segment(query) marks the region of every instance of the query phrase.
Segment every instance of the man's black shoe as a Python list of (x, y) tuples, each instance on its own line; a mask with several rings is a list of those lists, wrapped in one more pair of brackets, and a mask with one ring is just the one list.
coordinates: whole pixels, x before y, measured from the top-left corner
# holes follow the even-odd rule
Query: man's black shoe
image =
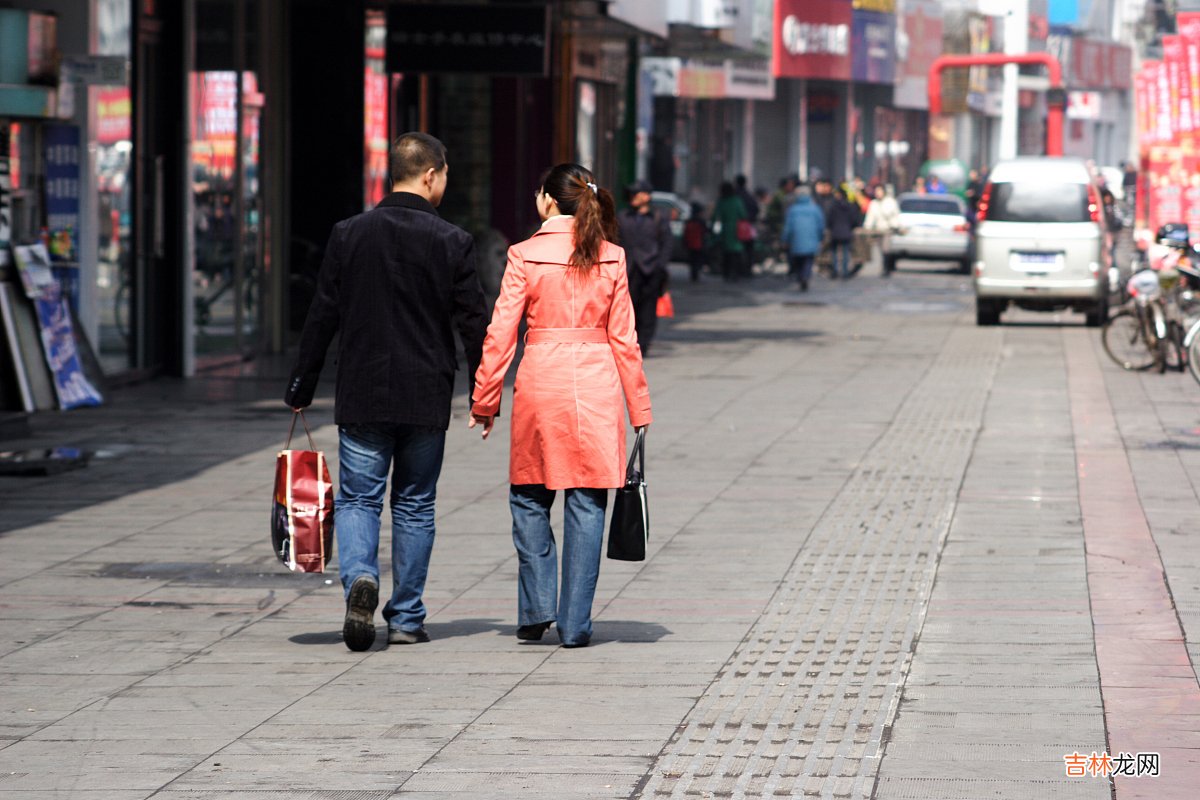
[(373, 614), (378, 604), (378, 583), (371, 577), (365, 575), (357, 578), (352, 583), (347, 601), (347, 607), (343, 629), (343, 638), (348, 648), (353, 651), (366, 651), (374, 643), (376, 632), (373, 620)]
[(394, 644), (398, 645), (422, 643), (428, 642), (430, 638), (423, 627), (415, 630), (389, 629), (389, 634), (388, 638), (389, 644)]
[(517, 639), (528, 641), (540, 641), (546, 631), (552, 623), (549, 621), (535, 624), (519, 626), (516, 632)]

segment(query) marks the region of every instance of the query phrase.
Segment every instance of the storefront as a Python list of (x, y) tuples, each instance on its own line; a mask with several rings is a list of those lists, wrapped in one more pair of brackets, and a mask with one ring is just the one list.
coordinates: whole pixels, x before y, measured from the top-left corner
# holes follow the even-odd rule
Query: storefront
[[(780, 81), (779, 95), (786, 113), (786, 149), (790, 171), (796, 171), (803, 180), (819, 175), (839, 179), (853, 173), (852, 108), (853, 104), (851, 44), (854, 13), (851, 0), (833, 0), (823, 3), (811, 3), (806, 0), (778, 0), (775, 5), (773, 53), (773, 73)], [(760, 147), (767, 145), (761, 134), (757, 140)]]

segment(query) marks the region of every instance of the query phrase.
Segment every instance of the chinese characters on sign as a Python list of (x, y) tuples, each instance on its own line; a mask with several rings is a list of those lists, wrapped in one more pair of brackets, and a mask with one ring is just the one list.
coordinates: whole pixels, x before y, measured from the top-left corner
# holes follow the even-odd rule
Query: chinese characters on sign
[(775, 5), (775, 32), (772, 54), (775, 77), (798, 78), (820, 78), (842, 80), (851, 80), (852, 23), (854, 14), (850, 0), (826, 0), (820, 3), (813, 3), (808, 0), (779, 0)]
[(547, 11), (545, 6), (513, 5), (420, 5), (394, 4), (388, 7), (386, 60), (388, 72), (440, 72), (545, 75), (547, 68)]
[(1132, 754), (1121, 752), (1112, 757), (1107, 752), (1099, 753), (1092, 751), (1089, 755), (1073, 752), (1063, 756), (1067, 777), (1158, 777), (1160, 773), (1160, 753), (1150, 752)]

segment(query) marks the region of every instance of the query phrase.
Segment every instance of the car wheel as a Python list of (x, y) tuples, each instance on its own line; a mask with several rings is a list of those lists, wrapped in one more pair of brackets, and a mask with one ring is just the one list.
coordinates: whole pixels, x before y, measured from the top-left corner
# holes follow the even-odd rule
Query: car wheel
[(976, 322), (977, 326), (994, 326), (999, 324), (999, 319), (1001, 311), (999, 304), (995, 301), (983, 299), (976, 297)]
[(1086, 327), (1102, 327), (1108, 319), (1109, 311), (1109, 301), (1107, 295), (1097, 303), (1094, 309), (1086, 314)]

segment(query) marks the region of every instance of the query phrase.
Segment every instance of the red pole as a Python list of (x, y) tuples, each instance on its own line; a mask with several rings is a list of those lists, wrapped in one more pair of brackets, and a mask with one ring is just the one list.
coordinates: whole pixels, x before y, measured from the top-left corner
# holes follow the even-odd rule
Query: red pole
[(1047, 117), (1047, 131), (1046, 154), (1052, 156), (1061, 156), (1063, 152), (1063, 104), (1061, 96), (1063, 87), (1061, 66), (1057, 58), (1047, 53), (1003, 54), (990, 53), (980, 54), (943, 55), (936, 59), (930, 68), (928, 79), (928, 97), (930, 115), (941, 114), (941, 72), (946, 69), (979, 66), (1001, 66), (1009, 64), (1038, 64), (1046, 67), (1051, 86), (1051, 92)]

